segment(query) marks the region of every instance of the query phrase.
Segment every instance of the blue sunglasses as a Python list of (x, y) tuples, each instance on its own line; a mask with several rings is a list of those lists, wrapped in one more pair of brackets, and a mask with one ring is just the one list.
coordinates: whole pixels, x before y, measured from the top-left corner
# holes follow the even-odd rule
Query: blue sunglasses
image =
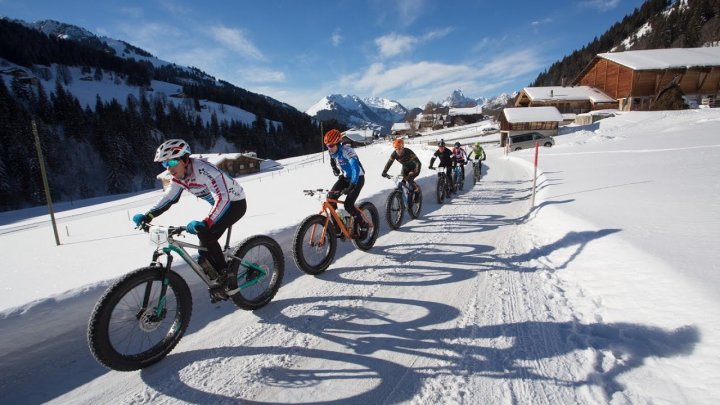
[(162, 166), (166, 168), (174, 167), (178, 165), (180, 162), (180, 160), (178, 159), (174, 159), (170, 160), (161, 162)]

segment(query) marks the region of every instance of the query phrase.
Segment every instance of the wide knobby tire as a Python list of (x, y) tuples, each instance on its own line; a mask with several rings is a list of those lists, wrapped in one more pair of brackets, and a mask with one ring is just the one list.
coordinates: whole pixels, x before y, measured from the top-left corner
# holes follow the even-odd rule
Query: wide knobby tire
[(444, 177), (439, 175), (436, 184), (436, 196), (437, 202), (438, 204), (442, 204), (444, 202), (446, 190), (445, 178)]
[[(145, 368), (161, 360), (175, 347), (182, 337), (190, 321), (192, 309), (192, 299), (190, 290), (184, 279), (173, 271), (167, 272), (167, 280), (163, 280), (163, 274), (157, 266), (138, 269), (125, 275), (110, 286), (96, 304), (90, 316), (87, 335), (88, 343), (91, 352), (98, 362), (112, 369), (120, 371), (130, 371)], [(159, 294), (163, 282), (168, 283), (163, 310), (158, 310)]]
[(414, 193), (414, 204), (408, 210), (409, 214), (411, 218), (416, 219), (419, 217), (422, 208), (422, 204), (423, 198), (422, 191), (419, 185), (417, 185), (418, 191)]
[(401, 191), (397, 189), (395, 189), (388, 195), (385, 206), (385, 217), (389, 227), (394, 230), (398, 229), (401, 226), (404, 214), (405, 205), (403, 201), (403, 195)]
[[(311, 275), (316, 275), (321, 273), (327, 269), (334, 259), (337, 246), (337, 239), (335, 227), (327, 217), (319, 214), (314, 214), (304, 219), (298, 227), (293, 242), (293, 256), (296, 264), (301, 271)], [(323, 239), (322, 234), (326, 221), (329, 221), (326, 233)]]
[(373, 247), (379, 234), (379, 214), (377, 208), (370, 202), (367, 201), (362, 203), (358, 206), (358, 209), (363, 212), (364, 218), (371, 218), (371, 226), (368, 230), (367, 236), (363, 239), (356, 238), (352, 240), (353, 245), (360, 250), (366, 251)]
[[(266, 235), (255, 235), (243, 241), (232, 251), (229, 269), (232, 275), (228, 282), (228, 290), (232, 291), (240, 287), (238, 292), (230, 296), (237, 307), (246, 310), (254, 310), (262, 307), (269, 303), (280, 288), (284, 274), (284, 256), (281, 248), (275, 240)], [(256, 269), (266, 272), (263, 277)]]
[(480, 178), (480, 173), (479, 175), (480, 168), (480, 164), (479, 162), (475, 164), (473, 168), (473, 185), (476, 185)]

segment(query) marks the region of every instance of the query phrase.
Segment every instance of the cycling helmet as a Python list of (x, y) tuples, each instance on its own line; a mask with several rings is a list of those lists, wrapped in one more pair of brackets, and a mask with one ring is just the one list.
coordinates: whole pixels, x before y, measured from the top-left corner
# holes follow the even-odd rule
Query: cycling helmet
[(395, 138), (393, 142), (393, 148), (396, 149), (403, 147), (404, 147), (404, 140), (401, 138)]
[(460, 142), (455, 142), (454, 146), (457, 148), (461, 147), (461, 146)]
[(441, 139), (440, 142), (439, 140), (437, 145), (439, 146), (443, 146), (443, 147), (445, 146), (445, 142), (444, 139)]
[(475, 148), (477, 148), (481, 147), (481, 143), (480, 142), (476, 142), (474, 145)]
[(188, 143), (181, 139), (170, 139), (161, 144), (156, 151), (154, 162), (163, 162), (169, 160), (175, 159), (179, 159), (187, 155), (191, 154), (191, 150)]
[(327, 131), (324, 136), (324, 143), (327, 145), (332, 145), (339, 144), (342, 138), (342, 133), (336, 129), (332, 129), (328, 131)]

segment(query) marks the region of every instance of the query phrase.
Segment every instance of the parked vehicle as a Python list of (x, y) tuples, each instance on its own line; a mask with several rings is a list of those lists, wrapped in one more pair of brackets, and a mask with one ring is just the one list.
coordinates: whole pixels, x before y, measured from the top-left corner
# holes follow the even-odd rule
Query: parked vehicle
[(488, 134), (496, 132), (499, 130), (497, 127), (492, 126), (490, 127), (486, 127), (481, 129), (481, 132), (484, 134)]
[(538, 132), (529, 132), (531, 133), (517, 134), (509, 136), (508, 140), (509, 150), (516, 151), (521, 149), (534, 148), (536, 143), (547, 148), (553, 146), (555, 142), (552, 136), (543, 134)]

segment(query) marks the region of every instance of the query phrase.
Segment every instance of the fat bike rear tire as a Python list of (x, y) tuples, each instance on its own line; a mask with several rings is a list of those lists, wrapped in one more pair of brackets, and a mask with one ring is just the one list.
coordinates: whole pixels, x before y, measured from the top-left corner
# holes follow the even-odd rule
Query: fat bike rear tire
[(243, 241), (232, 251), (229, 269), (231, 275), (228, 284), (229, 294), (236, 306), (245, 310), (253, 310), (263, 307), (271, 301), (280, 288), (284, 274), (284, 256), (281, 248), (275, 240), (265, 235), (255, 235)]

